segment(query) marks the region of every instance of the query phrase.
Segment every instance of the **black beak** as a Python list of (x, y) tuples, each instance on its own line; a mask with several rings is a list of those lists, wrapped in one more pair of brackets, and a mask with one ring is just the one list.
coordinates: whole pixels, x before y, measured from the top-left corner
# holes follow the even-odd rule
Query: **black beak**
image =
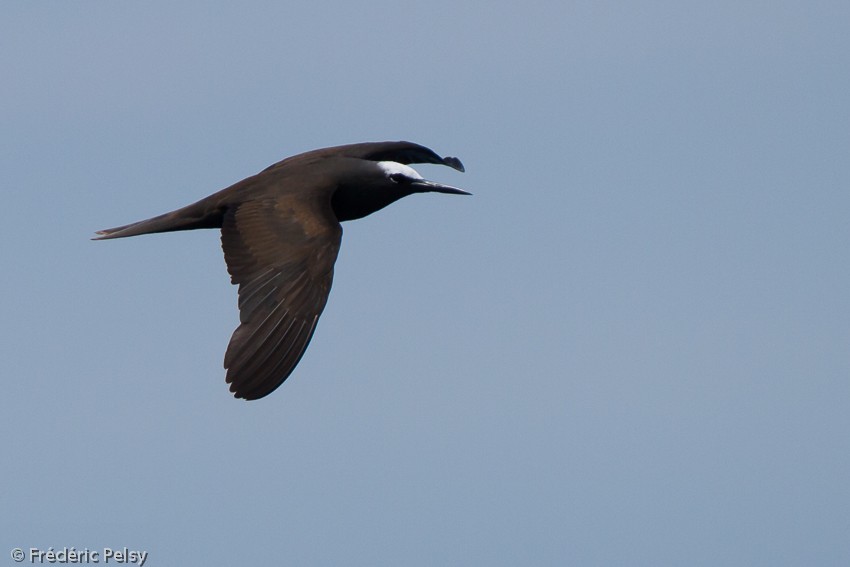
[(448, 194), (467, 195), (472, 195), (471, 193), (455, 187), (434, 182), (422, 179), (423, 180), (413, 180), (410, 184), (413, 189), (417, 192), (435, 192)]

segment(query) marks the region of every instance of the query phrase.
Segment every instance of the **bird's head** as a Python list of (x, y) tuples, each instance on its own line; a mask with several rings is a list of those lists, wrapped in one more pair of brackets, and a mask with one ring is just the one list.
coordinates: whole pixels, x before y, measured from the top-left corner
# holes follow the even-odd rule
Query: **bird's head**
[(390, 183), (396, 186), (395, 188), (407, 194), (430, 192), (436, 192), (450, 194), (471, 195), (471, 193), (455, 187), (431, 181), (425, 179), (415, 170), (411, 167), (397, 162), (389, 161), (376, 162), (377, 167), (381, 170), (384, 178)]
[[(409, 166), (395, 161), (380, 161), (358, 160), (362, 172), (349, 183), (341, 184), (334, 194), (332, 202), (335, 213), (339, 221), (354, 220), (368, 215), (403, 197), (416, 193), (432, 192), (461, 195), (471, 195), (471, 193), (452, 186), (424, 179), (416, 170)], [(455, 158), (446, 158), (445, 164), (463, 172), (463, 165)]]

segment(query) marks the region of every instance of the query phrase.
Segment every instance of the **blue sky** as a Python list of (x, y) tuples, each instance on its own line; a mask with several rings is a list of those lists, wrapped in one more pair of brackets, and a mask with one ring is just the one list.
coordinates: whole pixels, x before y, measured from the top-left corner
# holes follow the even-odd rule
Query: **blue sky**
[[(6, 216), (0, 228), (3, 384), (2, 548), (128, 548), (149, 551), (147, 565), (846, 565), (850, 560), (850, 263), (850, 37), (850, 8), (844, 2), (436, 2), (425, 3), (166, 3), (30, 2), (6, 5), (0, 27), (0, 163)], [(416, 195), (346, 227), (331, 297), (310, 347), (291, 379), (266, 399), (247, 403), (229, 396), (220, 365), (238, 314), (215, 230), (91, 243), (93, 231), (145, 218), (188, 204), (294, 153), (345, 142), (408, 139), (464, 160), (466, 174), (434, 166), (417, 167), (424, 176), (469, 190), (475, 197)]]

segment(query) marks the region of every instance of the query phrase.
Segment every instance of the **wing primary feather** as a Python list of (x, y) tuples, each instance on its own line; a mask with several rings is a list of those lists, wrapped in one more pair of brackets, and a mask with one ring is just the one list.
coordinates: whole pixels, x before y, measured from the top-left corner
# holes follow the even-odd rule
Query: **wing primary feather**
[(266, 379), (260, 380), (253, 380), (250, 385), (240, 388), (239, 395), (248, 399), (255, 399), (265, 396), (279, 386), (289, 375), (301, 359), (309, 343), (319, 316), (315, 316), (311, 322), (302, 321), (295, 337), (285, 355), (278, 360), (276, 364), (264, 373)]
[[(270, 339), (286, 320), (295, 320), (289, 316), (288, 308), (276, 319), (270, 319), (271, 314), (260, 323), (252, 328), (244, 324), (239, 327), (233, 335), (240, 334), (232, 340), (233, 352), (230, 357), (226, 357), (225, 364), (226, 369), (240, 367), (244, 369), (250, 358), (256, 357), (258, 353), (264, 350)], [(273, 324), (267, 330), (265, 324), (271, 320)], [(262, 331), (264, 336), (258, 335)]]
[[(234, 383), (238, 395), (248, 395), (253, 391), (273, 385), (272, 390), (284, 381), (294, 368), (294, 364), (290, 366), (283, 364), (288, 358), (289, 354), (298, 343), (297, 339), (305, 322), (301, 322), (293, 340), (288, 341), (286, 350), (275, 352), (277, 347), (299, 322), (292, 320), (284, 333), (273, 347), (268, 350), (262, 360), (244, 369), (238, 369), (244, 379)], [(272, 353), (280, 356), (269, 358)]]
[(238, 306), (240, 310), (244, 309), (258, 293), (262, 291), (268, 284), (279, 279), (281, 273), (273, 267), (270, 267), (250, 281), (241, 284), (239, 290), (239, 294)]

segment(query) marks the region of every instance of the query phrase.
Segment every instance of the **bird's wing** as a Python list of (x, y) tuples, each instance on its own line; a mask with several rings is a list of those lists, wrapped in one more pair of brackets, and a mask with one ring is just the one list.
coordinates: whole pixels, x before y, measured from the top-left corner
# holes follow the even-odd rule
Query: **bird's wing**
[(464, 172), (464, 167), (458, 158), (452, 157), (441, 157), (432, 150), (421, 145), (410, 142), (399, 141), (397, 142), (370, 142), (338, 147), (337, 151), (353, 157), (375, 161), (393, 161), (404, 164), (428, 163), (445, 165)]
[(257, 399), (267, 395), (279, 386), (291, 373), (303, 354), (313, 334), (318, 319), (326, 303), (332, 282), (333, 268), (339, 248), (342, 230), (328, 203), (310, 202), (285, 195), (280, 197), (243, 202), (225, 212), (222, 228), (222, 245), (227, 266), (233, 283), (239, 285), (240, 326), (234, 332), (226, 352), (224, 364), (230, 389), (237, 398)]
[(348, 157), (373, 161), (393, 161), (407, 165), (421, 163), (428, 163), (449, 166), (463, 173), (465, 167), (457, 157), (442, 157), (427, 147), (410, 142), (402, 141), (388, 141), (386, 142), (369, 142), (329, 147), (311, 151), (287, 158), (268, 167), (263, 171), (271, 171), (292, 163), (304, 160), (311, 160), (334, 157)]

